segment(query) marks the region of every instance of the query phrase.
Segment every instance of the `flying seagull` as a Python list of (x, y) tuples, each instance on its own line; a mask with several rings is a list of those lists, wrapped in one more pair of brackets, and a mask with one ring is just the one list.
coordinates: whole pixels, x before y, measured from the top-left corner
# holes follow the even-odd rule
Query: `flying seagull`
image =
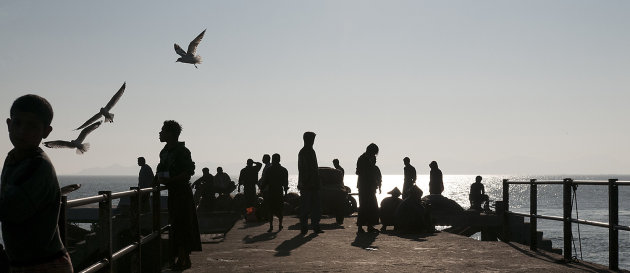
[(181, 56), (176, 62), (188, 63), (192, 64), (197, 68), (199, 68), (195, 65), (201, 63), (201, 56), (196, 55), (196, 51), (197, 47), (204, 36), (206, 30), (202, 31), (194, 40), (190, 42), (187, 52), (182, 49), (179, 45), (175, 43), (174, 46), (176, 53)]
[(102, 116), (104, 116), (105, 120), (105, 122), (113, 122), (114, 114), (109, 112), (122, 96), (126, 87), (126, 82), (124, 82), (120, 89), (118, 91), (110, 100), (105, 107), (101, 108), (100, 111), (75, 130), (79, 130), (82, 129), (91, 124), (97, 120)]
[(81, 154), (85, 153), (90, 147), (89, 143), (83, 143), (87, 135), (93, 131), (101, 125), (103, 121), (99, 121), (90, 125), (82, 130), (76, 140), (69, 141), (65, 141), (59, 140), (54, 141), (44, 142), (44, 146), (51, 148), (77, 148), (76, 153)]

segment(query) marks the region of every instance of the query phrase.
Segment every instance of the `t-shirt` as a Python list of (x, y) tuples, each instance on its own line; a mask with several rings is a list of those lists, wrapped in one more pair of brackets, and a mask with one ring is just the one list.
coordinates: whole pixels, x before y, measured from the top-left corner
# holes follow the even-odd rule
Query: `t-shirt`
[(0, 222), (2, 222), (2, 233), (7, 254), (11, 263), (27, 263), (52, 257), (65, 250), (59, 234), (58, 222), (61, 200), (61, 194), (54, 166), (43, 150), (37, 148), (27, 158), (17, 161), (14, 156), (14, 151), (9, 152), (3, 166), (1, 177), (0, 200)]

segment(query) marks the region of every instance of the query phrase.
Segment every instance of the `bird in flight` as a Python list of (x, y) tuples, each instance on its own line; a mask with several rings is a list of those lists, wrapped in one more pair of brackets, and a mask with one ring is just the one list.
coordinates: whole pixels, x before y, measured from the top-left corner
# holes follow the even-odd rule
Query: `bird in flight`
[(82, 129), (91, 124), (97, 120), (102, 116), (104, 116), (105, 123), (106, 122), (113, 122), (114, 114), (109, 112), (122, 96), (126, 87), (126, 82), (125, 82), (118, 91), (110, 100), (104, 108), (103, 106), (97, 114), (96, 114), (75, 130), (79, 130)]
[(79, 135), (75, 140), (68, 141), (58, 140), (54, 141), (44, 142), (44, 146), (51, 148), (77, 148), (76, 153), (81, 154), (85, 153), (90, 147), (89, 143), (83, 143), (87, 135), (99, 127), (102, 123), (102, 121), (98, 121), (90, 125), (82, 130)]
[(181, 56), (181, 57), (176, 60), (176, 62), (179, 62), (193, 64), (198, 69), (197, 64), (201, 63), (201, 56), (196, 55), (196, 51), (197, 47), (201, 41), (204, 36), (206, 30), (202, 31), (194, 40), (190, 42), (187, 52), (182, 49), (179, 45), (175, 43), (174, 46), (176, 53)]

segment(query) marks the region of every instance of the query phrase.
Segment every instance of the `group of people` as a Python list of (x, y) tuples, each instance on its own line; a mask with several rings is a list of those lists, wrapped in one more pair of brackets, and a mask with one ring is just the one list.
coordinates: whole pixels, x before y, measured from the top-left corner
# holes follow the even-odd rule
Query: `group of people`
[[(415, 167), (410, 164), (410, 160), (407, 156), (403, 159), (404, 167), (404, 176), (403, 189), (402, 194), (397, 187), (389, 193), (394, 195), (396, 200), (383, 200), (380, 211), (376, 197), (376, 189), (381, 193), (382, 177), (381, 171), (376, 164), (376, 160), (379, 150), (376, 144), (372, 143), (367, 146), (366, 151), (358, 158), (356, 173), (358, 175), (357, 188), (359, 192), (359, 201), (360, 205), (358, 213), (357, 226), (358, 227), (357, 234), (367, 233), (362, 227), (367, 227), (367, 232), (373, 233), (379, 232), (374, 226), (379, 224), (379, 214), (384, 215), (385, 219), (381, 219), (381, 231), (385, 231), (388, 225), (394, 225), (394, 217), (396, 210), (403, 201), (409, 199), (409, 204), (413, 203), (413, 207), (423, 207), (422, 212), (407, 214), (412, 216), (415, 215), (419, 217), (402, 217), (405, 218), (413, 218), (414, 222), (419, 220), (420, 225), (424, 225), (428, 219), (428, 209), (424, 209), (424, 205), (420, 204), (420, 199), (423, 193), (415, 184), (417, 179), (417, 173)], [(436, 161), (432, 161), (429, 165), (431, 169), (429, 186), (431, 194), (441, 194), (444, 189), (442, 173)], [(398, 198), (401, 194), (403, 199)]]
[[(73, 272), (72, 263), (60, 236), (58, 224), (61, 194), (54, 167), (44, 151), (39, 146), (52, 130), (51, 123), (54, 112), (47, 100), (37, 95), (24, 95), (13, 102), (7, 122), (10, 139), (14, 147), (9, 153), (4, 163), (1, 179), (0, 200), (0, 218), (6, 253), (13, 272), (38, 272), (43, 269), (52, 272)], [(237, 188), (239, 192), (242, 186), (247, 204), (252, 205), (257, 201), (256, 186), (262, 191), (269, 217), (269, 232), (273, 231), (273, 215), (279, 219), (278, 230), (282, 230), (283, 199), (288, 190), (288, 170), (282, 166), (279, 154), (264, 155), (261, 163), (249, 159), (239, 175), (238, 188), (220, 166), (214, 176), (204, 167), (202, 177), (190, 185), (190, 180), (196, 168), (188, 148), (178, 140), (183, 127), (175, 121), (169, 119), (163, 123), (159, 136), (160, 141), (166, 144), (160, 152), (155, 176), (143, 157), (138, 157), (138, 164), (141, 168), (139, 175), (139, 187), (150, 187), (164, 184), (168, 190), (169, 230), (169, 242), (173, 260), (172, 270), (183, 270), (191, 267), (190, 251), (201, 251), (200, 236), (196, 212), (196, 202), (205, 198), (212, 199), (216, 194), (227, 195)], [(316, 133), (306, 131), (303, 135), (304, 145), (298, 153), (298, 189), (300, 193), (300, 231), (303, 236), (309, 229), (308, 218), (313, 233), (323, 233), (320, 224), (321, 213), (320, 186), (317, 156), (314, 147)], [(359, 233), (365, 233), (364, 225), (368, 232), (377, 232), (374, 226), (379, 223), (379, 209), (375, 195), (376, 190), (381, 190), (382, 175), (376, 163), (379, 148), (373, 142), (357, 160), (357, 169), (360, 206), (357, 222)], [(408, 199), (421, 197), (422, 193), (415, 190), (416, 172), (409, 159), (405, 157), (405, 177), (402, 195)], [(436, 163), (432, 161), (430, 189), (431, 194), (440, 194), (444, 189), (441, 172)], [(333, 160), (335, 168), (345, 173), (338, 160)], [(475, 191), (483, 191), (483, 185), (474, 185)], [(471, 186), (471, 198), (484, 198), (473, 194)], [(192, 187), (196, 189), (199, 194), (193, 195)], [(387, 225), (382, 217), (384, 231)], [(257, 177), (262, 168), (262, 176)]]

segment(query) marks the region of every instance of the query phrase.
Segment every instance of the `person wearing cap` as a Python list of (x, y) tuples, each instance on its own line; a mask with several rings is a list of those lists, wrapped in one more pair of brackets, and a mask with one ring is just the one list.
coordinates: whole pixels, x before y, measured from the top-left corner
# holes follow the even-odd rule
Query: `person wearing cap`
[(400, 204), (404, 200), (400, 199), (401, 193), (399, 189), (396, 187), (387, 193), (392, 195), (383, 199), (380, 204), (380, 219), (382, 226), (380, 230), (383, 232), (387, 230), (387, 226), (395, 226), (395, 220), (394, 215), (396, 210)]

